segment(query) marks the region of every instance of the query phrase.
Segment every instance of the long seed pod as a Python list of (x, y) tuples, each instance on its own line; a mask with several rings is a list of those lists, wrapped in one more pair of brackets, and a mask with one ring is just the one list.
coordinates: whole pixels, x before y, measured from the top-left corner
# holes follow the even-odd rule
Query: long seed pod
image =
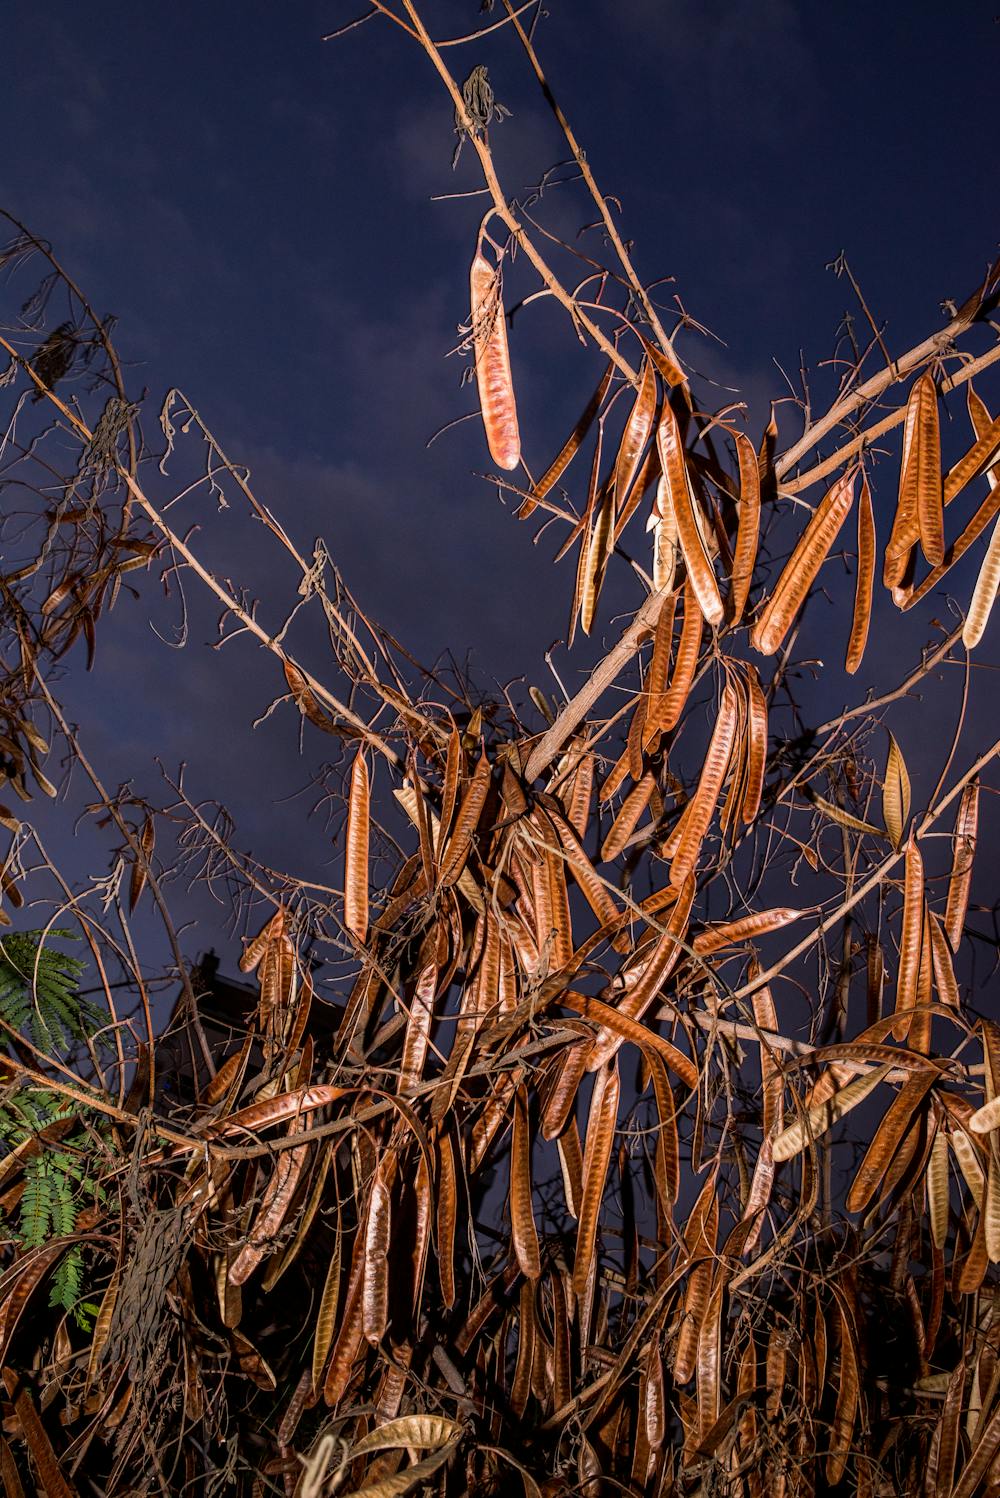
[[(769, 910), (755, 912), (731, 921), (708, 927), (694, 938), (692, 945), (695, 952), (702, 956), (707, 956), (725, 947), (739, 945), (753, 938), (769, 933), (803, 917), (804, 911), (789, 907), (776, 907)], [(776, 1029), (776, 1025), (772, 1024), (768, 1028)], [(764, 1022), (758, 1018), (758, 1024)]]
[(977, 776), (964, 789), (956, 819), (953, 847), (953, 860), (949, 884), (944, 926), (952, 950), (957, 952), (962, 937), (968, 904), (978, 827), (979, 781)]
[(728, 838), (738, 808), (742, 808), (743, 795), (747, 778), (749, 743), (748, 716), (748, 693), (744, 681), (744, 673), (736, 669), (729, 675), (729, 682), (734, 688), (737, 710), (737, 719), (728, 778), (728, 788), (719, 819), (720, 832), (724, 840)]
[(589, 1047), (585, 1041), (571, 1046), (558, 1058), (551, 1086), (543, 1108), (540, 1123), (540, 1131), (544, 1139), (551, 1141), (561, 1134), (576, 1104), (579, 1088), (586, 1071), (586, 1065)]
[(949, 1214), (949, 1161), (947, 1136), (940, 1127), (935, 1131), (926, 1176), (927, 1203), (933, 1244), (940, 1250), (944, 1248), (947, 1238)]
[(617, 1124), (620, 1084), (616, 1061), (612, 1060), (597, 1074), (589, 1112), (583, 1166), (583, 1198), (581, 1203), (573, 1277), (574, 1292), (579, 1296), (585, 1295), (595, 1253), (600, 1212)]
[(648, 1049), (643, 1056), (652, 1079), (659, 1125), (654, 1168), (658, 1195), (661, 1199), (657, 1207), (665, 1213), (677, 1198), (679, 1187), (679, 1143), (676, 1106), (666, 1067), (657, 1053)]
[(569, 821), (553, 811), (551, 816), (568, 865), (576, 883), (591, 909), (602, 925), (612, 926), (619, 918), (620, 910), (607, 885), (596, 872), (581, 842), (576, 830)]
[(906, 428), (910, 427), (910, 409), (914, 408), (913, 436), (901, 475), (901, 484), (914, 489), (913, 501), (917, 516), (922, 550), (929, 565), (941, 563), (944, 553), (943, 518), (943, 499), (937, 393), (930, 371), (925, 371), (913, 385), (907, 409)]
[(700, 1432), (700, 1438), (704, 1437), (719, 1418), (721, 1407), (722, 1311), (726, 1275), (720, 1271), (710, 1295), (703, 1320), (699, 1329), (697, 1360), (697, 1392)]
[[(650, 446), (638, 470), (627, 499), (621, 508), (617, 511), (613, 530), (612, 547), (617, 546), (625, 529), (651, 486), (659, 481), (661, 473), (658, 449), (655, 444)], [(647, 521), (647, 529), (651, 528)]]
[(497, 466), (508, 471), (515, 469), (520, 461), (520, 441), (509, 354), (505, 316), (500, 288), (499, 268), (495, 270), (478, 250), (470, 270), (471, 324), (479, 398), (490, 454)]
[(359, 750), (352, 766), (347, 818), (344, 897), (344, 924), (359, 943), (364, 943), (367, 936), (369, 913), (369, 830), (370, 826), (369, 803), (369, 773), (363, 750)]
[(847, 1209), (852, 1212), (863, 1212), (889, 1168), (918, 1107), (922, 1104), (930, 1088), (936, 1079), (936, 1073), (929, 1069), (910, 1078), (900, 1090), (878, 1127), (854, 1178), (846, 1199)]
[[(989, 620), (1000, 585), (1000, 520), (995, 526), (983, 560), (963, 627), (962, 639), (966, 649), (971, 651), (980, 643)], [(991, 473), (991, 482), (997, 482)]]
[(309, 1152), (309, 1145), (302, 1145), (279, 1152), (277, 1163), (264, 1191), (259, 1211), (247, 1240), (229, 1266), (228, 1279), (231, 1284), (241, 1285), (249, 1278), (263, 1258), (271, 1242), (279, 1231), (287, 1215)]
[(552, 1401), (555, 1411), (561, 1410), (570, 1402), (572, 1386), (569, 1309), (567, 1292), (568, 1274), (564, 1279), (564, 1271), (554, 1267), (549, 1279), (553, 1336), (553, 1360)]
[(871, 495), (867, 474), (863, 474), (859, 498), (858, 519), (858, 563), (852, 624), (846, 656), (845, 669), (848, 675), (856, 673), (862, 661), (867, 641), (871, 615), (876, 554), (876, 539)]
[(1000, 456), (1000, 415), (991, 419), (988, 410), (969, 381), (967, 387), (967, 404), (976, 439), (971, 447), (948, 472), (944, 480), (944, 503), (949, 504), (968, 483), (986, 471), (992, 486), (995, 476), (991, 470)]
[(647, 524), (647, 530), (653, 533), (653, 554), (652, 571), (654, 591), (672, 591), (674, 587), (678, 550), (678, 539), (676, 521), (667, 483), (662, 475), (658, 482), (656, 501)]
[(531, 490), (530, 496), (523, 501), (518, 511), (518, 518), (527, 519), (559, 480), (578, 451), (595, 419), (609, 387), (615, 366), (610, 362), (597, 388), (572, 432), (555, 459)]
[(523, 1415), (531, 1389), (532, 1366), (534, 1361), (536, 1337), (536, 1326), (534, 1310), (535, 1286), (531, 1281), (523, 1281), (519, 1294), (519, 1314), (517, 1318), (518, 1341), (516, 1362), (510, 1389), (509, 1400), (512, 1411), (517, 1417)]
[(1000, 1161), (995, 1151), (990, 1150), (986, 1179), (986, 1193), (983, 1213), (987, 1254), (991, 1263), (1000, 1262)]
[(648, 743), (658, 732), (658, 725), (664, 709), (672, 643), (676, 600), (671, 593), (665, 600), (659, 612), (654, 632), (653, 645), (649, 668), (643, 685), (644, 701), (642, 748), (647, 746), (647, 733), (651, 734)]
[(728, 681), (723, 692), (718, 715), (709, 744), (696, 791), (690, 802), (683, 829), (671, 866), (671, 883), (678, 886), (695, 870), (702, 844), (715, 811), (732, 754), (738, 718), (736, 691)]
[(569, 787), (564, 791), (560, 791), (560, 797), (564, 805), (567, 819), (577, 836), (581, 841), (586, 835), (589, 824), (589, 811), (592, 798), (595, 772), (595, 755), (588, 750), (580, 758), (572, 775)]
[(437, 1261), (442, 1303), (450, 1310), (455, 1304), (457, 1291), (454, 1268), (456, 1227), (458, 1203), (458, 1187), (454, 1145), (450, 1134), (446, 1132), (440, 1136), (438, 1145), (439, 1167), (436, 1197)]
[(676, 418), (669, 404), (665, 404), (657, 433), (657, 440), (663, 474), (667, 483), (679, 541), (692, 591), (705, 620), (713, 626), (721, 623), (724, 613), (721, 597), (696, 514), (697, 503), (692, 488)]
[(587, 543), (579, 614), (581, 627), (584, 633), (589, 636), (596, 612), (597, 605), (605, 576), (610, 551), (614, 513), (613, 495), (606, 490), (601, 499), (596, 518)]
[(896, 997), (896, 1017), (892, 1025), (892, 1036), (898, 1041), (905, 1040), (909, 1032), (916, 998), (921, 958), (924, 915), (924, 878), (922, 857), (912, 832), (907, 847), (905, 861), (903, 918), (900, 939)]
[(746, 778), (743, 793), (741, 809), (741, 819), (745, 826), (751, 824), (758, 814), (762, 795), (766, 766), (768, 727), (768, 713), (766, 701), (755, 666), (747, 664), (747, 724), (748, 740)]
[(892, 1068), (890, 1064), (884, 1064), (861, 1076), (808, 1109), (772, 1141), (772, 1156), (776, 1162), (786, 1161), (802, 1151), (810, 1141), (820, 1137), (871, 1093), (876, 1086), (886, 1078)]
[[(936, 485), (941, 489), (939, 437), (937, 430), (937, 392), (929, 372), (925, 371), (912, 385), (905, 412), (897, 504), (892, 528), (886, 547), (883, 575), (885, 586), (892, 589), (898, 586), (906, 572), (913, 547), (922, 537), (922, 518), (921, 499), (928, 506)], [(929, 458), (937, 447), (936, 472), (932, 470)]]
[(941, 1002), (957, 1012), (962, 1007), (949, 946), (938, 917), (929, 911), (930, 920), (928, 930), (930, 941), (930, 953), (933, 967), (934, 983)]
[(582, 1195), (582, 1172), (583, 1160), (579, 1137), (575, 1119), (570, 1119), (556, 1141), (559, 1156), (567, 1212), (575, 1219), (578, 1219)]
[(775, 654), (810, 590), (821, 567), (836, 539), (852, 505), (857, 472), (855, 467), (835, 482), (813, 513), (751, 633), (751, 645), (765, 655)]
[(735, 627), (742, 618), (751, 585), (758, 547), (760, 523), (760, 473), (756, 454), (750, 441), (743, 433), (736, 433), (734, 438), (738, 456), (740, 480), (740, 507), (736, 546), (732, 570), (728, 603), (729, 622)]
[(985, 1174), (976, 1147), (965, 1129), (956, 1125), (949, 1130), (948, 1141), (957, 1161), (962, 1176), (977, 1207), (982, 1210), (985, 1194)]
[(362, 1349), (364, 1342), (362, 1286), (365, 1259), (363, 1238), (356, 1237), (344, 1306), (324, 1382), (323, 1396), (328, 1408), (336, 1405), (346, 1390), (354, 1364)]
[(432, 958), (421, 967), (411, 998), (399, 1074), (399, 1090), (400, 1094), (412, 1091), (422, 1079), (433, 1019), (433, 1005), (438, 987), (439, 969), (437, 961)]
[(613, 487), (615, 513), (620, 513), (638, 470), (642, 454), (652, 429), (656, 403), (656, 379), (651, 360), (644, 358), (640, 387), (625, 426), (615, 465)]
[(311, 1371), (313, 1388), (317, 1390), (321, 1387), (323, 1372), (336, 1327), (336, 1317), (340, 1293), (341, 1261), (340, 1252), (341, 1232), (335, 1230), (330, 1260), (328, 1264), (318, 1311), (315, 1316), (314, 1339)]
[(689, 1381), (696, 1371), (698, 1349), (701, 1327), (704, 1320), (711, 1291), (712, 1273), (713, 1266), (710, 1260), (701, 1259), (692, 1268), (688, 1278), (679, 1332), (676, 1346), (673, 1375), (676, 1384), (681, 1385)]
[(680, 635), (670, 684), (662, 700), (662, 706), (656, 718), (648, 714), (643, 737), (647, 747), (658, 733), (671, 731), (679, 721), (695, 678), (704, 626), (704, 617), (697, 603), (690, 580), (685, 581), (683, 593), (684, 603)]
[(841, 1356), (836, 1405), (830, 1439), (830, 1449), (826, 1464), (826, 1478), (831, 1487), (838, 1485), (844, 1473), (852, 1444), (852, 1438), (860, 1401), (860, 1378), (855, 1336), (852, 1320), (838, 1294), (841, 1325)]
[(453, 831), (442, 854), (440, 882), (445, 889), (459, 881), (471, 853), (474, 837), (490, 786), (490, 765), (484, 750), (477, 764), (471, 782), (459, 808)]
[(388, 1317), (388, 1255), (391, 1237), (392, 1214), (391, 1209), (392, 1188), (396, 1175), (397, 1157), (392, 1150), (380, 1158), (372, 1182), (365, 1228), (365, 1246), (362, 1288), (362, 1318), (364, 1337), (373, 1345), (379, 1343), (385, 1334)]
[(606, 487), (600, 484), (600, 469), (603, 446), (603, 420), (598, 427), (590, 474), (587, 503), (580, 519), (572, 529), (569, 536), (556, 556), (556, 562), (568, 551), (577, 538), (581, 537), (571, 606), (567, 641), (567, 648), (572, 648), (582, 603), (589, 562), (591, 528), (599, 503), (605, 497)]
[[(1000, 584), (1000, 521), (996, 525), (981, 566), (963, 629), (963, 642), (968, 650), (973, 649), (981, 640), (990, 616)], [(967, 467), (970, 478), (989, 462), (1000, 445), (1000, 418), (991, 423), (983, 402), (974, 394), (970, 381), (968, 393), (968, 406), (977, 441), (960, 466)], [(1000, 482), (996, 472), (989, 468), (987, 478), (991, 493), (995, 493)]]
[[(615, 1006), (615, 1013), (621, 1018), (638, 1022), (661, 991), (668, 977), (682, 955), (682, 949), (679, 944), (686, 932), (695, 892), (695, 879), (690, 874), (680, 887), (678, 898), (670, 913), (664, 930), (658, 937), (647, 959), (637, 968), (633, 979), (625, 975), (626, 992)], [(588, 1070), (596, 1070), (615, 1054), (622, 1044), (622, 1035), (605, 1030), (596, 1037), (586, 1064)], [(697, 1085), (697, 1073), (692, 1080)]]
[(538, 1237), (532, 1209), (531, 1148), (527, 1093), (523, 1085), (515, 1089), (510, 1167), (509, 1199), (512, 1236), (516, 1258), (523, 1274), (530, 1279), (537, 1279), (541, 1273)]
[(918, 586), (905, 588), (897, 601), (902, 611), (908, 611), (936, 588), (942, 579), (978, 539), (1000, 511), (1000, 485), (996, 485), (990, 492), (958, 537), (948, 545), (942, 562), (930, 570)]
[(655, 778), (651, 771), (647, 771), (633, 788), (623, 803), (602, 845), (600, 856), (603, 863), (612, 860), (624, 849), (648, 805), (656, 787)]

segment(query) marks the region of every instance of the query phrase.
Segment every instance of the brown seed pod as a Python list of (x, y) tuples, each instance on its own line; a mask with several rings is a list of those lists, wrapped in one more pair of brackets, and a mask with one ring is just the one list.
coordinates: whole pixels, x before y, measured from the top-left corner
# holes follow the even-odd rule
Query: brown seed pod
[(852, 626), (847, 651), (845, 669), (848, 674), (855, 674), (862, 661), (867, 640), (871, 614), (876, 553), (876, 538), (870, 489), (866, 474), (862, 480), (858, 513), (858, 565)]
[(978, 827), (979, 782), (978, 776), (965, 787), (956, 819), (953, 849), (953, 859), (949, 885), (944, 926), (952, 951), (957, 951), (962, 937), (968, 904)]
[(853, 500), (857, 469), (852, 469), (832, 486), (814, 512), (785, 567), (771, 596), (758, 619), (751, 634), (751, 644), (763, 654), (772, 654), (777, 651), (804, 601), (846, 518)]
[(520, 461), (520, 441), (509, 354), (505, 316), (500, 288), (499, 267), (495, 270), (478, 250), (470, 270), (471, 323), (479, 398), (490, 454), (497, 466), (508, 471), (515, 469)]
[(742, 618), (750, 588), (758, 548), (760, 519), (760, 475), (757, 457), (749, 440), (744, 434), (738, 432), (735, 436), (739, 465), (740, 481), (740, 508), (736, 547), (732, 569), (728, 608), (730, 623), (735, 626)]
[(363, 750), (359, 750), (352, 767), (347, 819), (344, 894), (344, 925), (360, 944), (365, 942), (368, 926), (369, 878), (368, 868), (369, 848), (369, 776)]
[(657, 433), (657, 441), (662, 469), (691, 588), (706, 621), (714, 625), (722, 622), (724, 611), (717, 583), (697, 516), (697, 503), (692, 488), (685, 455), (676, 418), (669, 404), (665, 404)]

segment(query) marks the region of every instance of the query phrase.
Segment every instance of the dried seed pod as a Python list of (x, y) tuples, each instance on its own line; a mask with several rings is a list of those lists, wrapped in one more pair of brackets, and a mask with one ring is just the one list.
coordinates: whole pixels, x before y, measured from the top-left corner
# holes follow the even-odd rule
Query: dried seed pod
[(753, 628), (750, 643), (763, 654), (775, 654), (803, 603), (847, 516), (853, 501), (857, 469), (851, 469), (833, 485), (813, 513), (782, 573), (772, 594)]
[(347, 820), (344, 892), (344, 925), (361, 944), (367, 937), (369, 889), (368, 867), (369, 847), (369, 774), (363, 751), (359, 749), (352, 768)]
[(499, 267), (495, 270), (478, 250), (470, 270), (471, 323), (479, 398), (490, 454), (497, 466), (508, 471), (515, 469), (520, 461), (520, 441), (509, 354), (505, 316), (500, 288)]
[(977, 776), (965, 787), (956, 819), (953, 849), (953, 859), (949, 885), (944, 926), (952, 951), (957, 951), (962, 937), (968, 903), (977, 838), (978, 821), (979, 781)]
[(668, 490), (680, 545), (687, 569), (690, 586), (706, 621), (714, 626), (722, 622), (724, 611), (718, 586), (698, 520), (698, 509), (676, 418), (669, 404), (665, 404), (657, 433), (657, 441), (662, 469)]
[(898, 1041), (905, 1040), (910, 1031), (911, 1013), (916, 1003), (921, 960), (924, 919), (924, 878), (922, 857), (911, 831), (906, 853), (905, 864), (903, 917), (900, 943), (896, 1001), (896, 1017), (892, 1025), (892, 1035)]
[(852, 627), (846, 655), (845, 669), (848, 674), (855, 674), (861, 663), (867, 641), (871, 614), (876, 553), (876, 538), (870, 489), (866, 474), (862, 480), (858, 513), (858, 566)]
[(744, 434), (738, 432), (735, 436), (740, 472), (740, 508), (736, 547), (732, 569), (728, 608), (731, 624), (736, 626), (742, 618), (750, 588), (758, 547), (760, 520), (760, 475), (757, 457), (749, 440)]

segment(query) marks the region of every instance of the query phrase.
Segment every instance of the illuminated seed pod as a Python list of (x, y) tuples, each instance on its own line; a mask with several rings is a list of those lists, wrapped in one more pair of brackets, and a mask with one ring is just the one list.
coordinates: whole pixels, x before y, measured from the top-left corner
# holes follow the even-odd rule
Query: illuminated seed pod
[(515, 469), (520, 461), (520, 440), (512, 380), (505, 317), (496, 274), (484, 256), (477, 252), (470, 272), (471, 316), (477, 382), (481, 408), (490, 454), (497, 466), (507, 471)]

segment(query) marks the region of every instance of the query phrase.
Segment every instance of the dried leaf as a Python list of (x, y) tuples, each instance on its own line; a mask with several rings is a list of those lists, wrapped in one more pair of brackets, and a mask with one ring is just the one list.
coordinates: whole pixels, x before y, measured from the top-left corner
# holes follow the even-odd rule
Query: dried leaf
[(901, 846), (904, 828), (909, 815), (910, 803), (910, 782), (904, 758), (895, 737), (889, 732), (889, 748), (883, 790), (883, 816), (890, 839), (897, 850)]
[(615, 366), (610, 362), (597, 388), (576, 425), (557, 456), (541, 478), (533, 487), (528, 498), (523, 501), (518, 511), (518, 518), (526, 519), (534, 512), (540, 500), (544, 499), (559, 480), (578, 451), (595, 419), (609, 387)]
[(152, 813), (148, 812), (144, 820), (139, 839), (139, 851), (134, 860), (130, 880), (129, 903), (130, 913), (134, 912), (146, 883), (148, 867), (155, 847), (155, 826)]

